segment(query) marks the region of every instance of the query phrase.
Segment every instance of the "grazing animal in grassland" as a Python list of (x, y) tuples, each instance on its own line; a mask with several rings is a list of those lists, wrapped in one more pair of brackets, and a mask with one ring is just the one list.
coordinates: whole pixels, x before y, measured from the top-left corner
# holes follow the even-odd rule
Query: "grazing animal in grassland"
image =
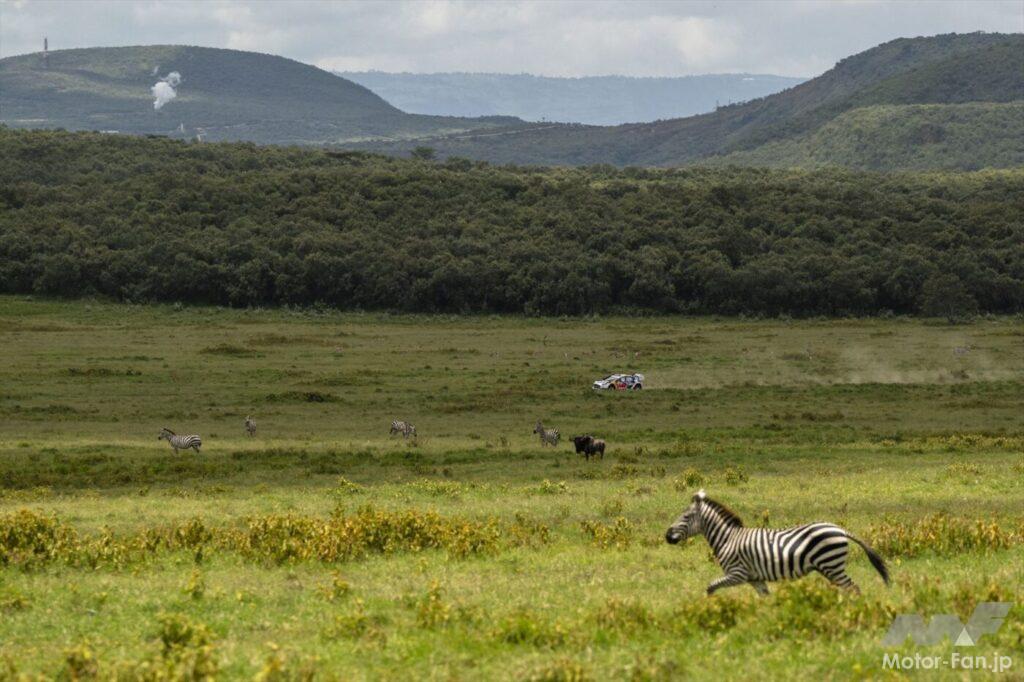
[(575, 448), (575, 454), (587, 454), (587, 450), (593, 440), (592, 436), (588, 435), (583, 435), (581, 436), (575, 436), (572, 438)]
[(393, 435), (400, 432), (406, 440), (410, 435), (416, 437), (416, 429), (414, 425), (406, 421), (394, 420), (391, 424), (389, 435)]
[(707, 497), (703, 489), (693, 496), (691, 505), (666, 532), (666, 540), (670, 545), (699, 534), (704, 535), (725, 575), (709, 584), (706, 594), (710, 595), (721, 588), (748, 583), (762, 595), (768, 595), (767, 582), (801, 577), (813, 571), (818, 571), (834, 584), (855, 592), (860, 591), (845, 572), (849, 544), (851, 540), (861, 546), (885, 583), (889, 583), (888, 571), (882, 558), (869, 546), (845, 530), (832, 524), (819, 522), (783, 529), (745, 528), (737, 515), (723, 505)]
[(202, 442), (200, 436), (196, 435), (177, 435), (171, 430), (166, 428), (162, 428), (158, 436), (158, 440), (166, 440), (170, 445), (176, 454), (181, 450), (193, 449), (198, 455)]
[(256, 426), (255, 422), (250, 415), (245, 418), (244, 426), (245, 430), (249, 437), (254, 437), (256, 433)]
[(557, 446), (560, 439), (560, 434), (558, 430), (554, 429), (546, 429), (539, 419), (533, 432), (534, 434), (539, 434), (540, 441), (542, 446), (546, 445)]
[(599, 455), (603, 459), (606, 445), (604, 440), (594, 438), (588, 434), (581, 436), (574, 436), (573, 441), (577, 455), (583, 453), (587, 461), (593, 455)]

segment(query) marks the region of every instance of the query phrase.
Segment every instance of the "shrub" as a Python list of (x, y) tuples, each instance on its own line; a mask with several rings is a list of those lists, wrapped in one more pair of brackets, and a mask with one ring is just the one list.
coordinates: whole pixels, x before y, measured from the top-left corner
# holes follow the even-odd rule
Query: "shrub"
[(338, 511), (327, 520), (289, 515), (271, 515), (249, 519), (246, 529), (236, 536), (228, 538), (228, 544), (251, 557), (269, 559), (278, 563), (294, 560), (316, 559), (327, 562), (343, 561), (362, 556), (369, 552), (388, 553), (398, 550), (417, 551), (430, 548), (444, 549), (456, 557), (492, 553), (498, 549), (501, 533), (497, 521), (480, 522), (445, 518), (432, 511), (387, 512), (365, 506), (349, 517)]
[(747, 475), (741, 468), (729, 466), (723, 472), (724, 479), (727, 484), (731, 486), (739, 485), (741, 483), (745, 483), (749, 480)]
[(517, 512), (512, 523), (508, 526), (504, 533), (506, 541), (510, 546), (536, 546), (547, 544), (550, 538), (550, 531), (547, 525), (528, 518)]
[(327, 600), (332, 601), (348, 596), (351, 592), (351, 586), (341, 575), (339, 571), (334, 571), (330, 583), (322, 588), (321, 590)]
[(611, 524), (607, 524), (597, 521), (581, 521), (581, 527), (585, 534), (589, 536), (595, 545), (605, 549), (614, 547), (620, 549), (626, 549), (633, 541), (634, 525), (626, 519), (620, 516)]
[(417, 601), (416, 608), (416, 621), (422, 627), (430, 629), (447, 625), (452, 620), (452, 607), (443, 600), (443, 591), (438, 582), (434, 581), (424, 596)]
[(365, 489), (365, 487), (350, 481), (344, 477), (339, 477), (337, 486), (334, 492), (338, 495), (350, 495), (362, 493)]
[(172, 656), (184, 650), (202, 648), (210, 645), (213, 639), (212, 634), (204, 624), (190, 621), (184, 614), (163, 613), (158, 616), (159, 627), (157, 637), (161, 644), (161, 652), (164, 657)]
[(88, 643), (82, 643), (74, 647), (64, 650), (64, 666), (59, 675), (59, 679), (75, 682), (82, 680), (90, 680), (97, 679), (99, 675), (99, 665), (95, 652)]
[(28, 598), (19, 592), (11, 590), (6, 590), (0, 593), (0, 614), (6, 614), (25, 610), (30, 607), (30, 602)]
[(232, 357), (258, 357), (258, 354), (252, 349), (230, 344), (220, 344), (218, 345), (204, 348), (200, 352), (204, 354)]
[(363, 600), (357, 598), (348, 613), (337, 615), (334, 620), (333, 625), (327, 630), (326, 636), (331, 639), (338, 638), (357, 639), (365, 635), (369, 630), (371, 623), (366, 614)]
[(883, 555), (913, 557), (929, 552), (941, 555), (953, 555), (965, 552), (983, 552), (1004, 549), (1024, 542), (1024, 523), (1017, 522), (1016, 526), (1001, 525), (996, 521), (988, 519), (969, 520), (951, 517), (941, 512), (910, 523), (894, 521), (885, 521), (871, 528), (867, 536), (873, 547)]
[(977, 476), (981, 474), (981, 470), (979, 466), (965, 462), (955, 462), (948, 465), (945, 472), (947, 477), (954, 478), (964, 478)]
[(588, 682), (593, 679), (585, 666), (579, 662), (568, 659), (560, 659), (540, 666), (522, 678), (531, 682)]
[(563, 494), (569, 491), (568, 485), (563, 480), (556, 483), (554, 483), (546, 479), (535, 489), (542, 494)]
[(788, 639), (795, 637), (805, 640), (817, 638), (834, 639), (846, 635), (852, 631), (858, 632), (884, 629), (891, 624), (896, 614), (896, 607), (864, 596), (854, 597), (822, 580), (807, 579), (795, 582), (777, 584), (775, 602), (775, 616), (768, 629), (770, 636)]
[[(52, 517), (25, 510), (0, 516), (0, 565), (14, 564), (27, 568), (55, 561), (81, 567), (124, 566), (134, 561), (142, 561), (163, 549), (192, 551), (197, 565), (207, 552), (215, 550), (237, 552), (249, 559), (278, 563), (311, 560), (333, 563), (356, 559), (369, 553), (416, 552), (428, 549), (442, 549), (455, 558), (494, 553), (506, 547), (546, 544), (550, 533), (546, 526), (519, 516), (510, 525), (494, 519), (479, 521), (444, 516), (432, 511), (383, 511), (367, 506), (349, 515), (340, 508), (327, 518), (283, 514), (249, 517), (241, 528), (214, 528), (197, 518), (176, 526), (146, 529), (136, 535), (116, 536), (106, 528), (97, 535), (81, 537), (71, 528)], [(198, 583), (187, 588), (190, 592), (201, 589)]]
[(31, 564), (37, 562), (54, 560), (65, 555), (78, 544), (77, 534), (70, 528), (62, 524), (53, 516), (48, 516), (25, 509), (0, 516), (0, 565), (15, 564)]
[(750, 598), (727, 594), (717, 594), (712, 598), (707, 598), (703, 595), (695, 595), (674, 610), (667, 622), (687, 632), (698, 632), (717, 634), (734, 628), (741, 620), (754, 612), (757, 606)]
[(680, 492), (686, 492), (701, 487), (707, 483), (707, 478), (694, 468), (690, 467), (685, 470), (681, 475), (676, 477), (673, 481), (673, 485), (674, 489)]
[(597, 612), (595, 618), (599, 626), (610, 630), (623, 631), (631, 631), (651, 627), (656, 624), (656, 619), (649, 609), (637, 600), (633, 599), (622, 599), (612, 596)]
[(603, 517), (617, 517), (622, 513), (624, 506), (623, 500), (618, 499), (613, 499), (605, 501), (602, 505), (600, 510)]
[(408, 488), (436, 497), (446, 497), (454, 499), (458, 499), (465, 492), (466, 488), (463, 484), (453, 481), (439, 481), (424, 479), (407, 484)]
[(183, 589), (184, 593), (194, 600), (198, 600), (202, 599), (205, 593), (206, 589), (205, 581), (201, 573), (198, 569), (194, 569), (188, 581)]
[(318, 678), (317, 671), (317, 658), (307, 659), (296, 664), (291, 664), (287, 656), (276, 645), (270, 644), (271, 651), (264, 660), (263, 665), (254, 677), (254, 682), (311, 682)]
[(568, 635), (566, 629), (557, 623), (552, 623), (532, 611), (525, 609), (519, 609), (498, 620), (492, 634), (495, 639), (502, 642), (512, 644), (521, 644), (535, 647), (554, 648), (562, 645), (567, 641)]

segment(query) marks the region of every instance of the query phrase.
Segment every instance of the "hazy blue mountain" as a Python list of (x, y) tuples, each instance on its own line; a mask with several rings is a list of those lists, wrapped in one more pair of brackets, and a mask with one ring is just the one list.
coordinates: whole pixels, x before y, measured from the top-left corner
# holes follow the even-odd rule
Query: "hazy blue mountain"
[(366, 87), (399, 109), (411, 113), (450, 116), (476, 116), (509, 115), (532, 121), (541, 120), (605, 125), (683, 117), (713, 111), (717, 106), (763, 97), (797, 85), (807, 79), (765, 75), (739, 74), (704, 75), (672, 78), (648, 78), (617, 76), (570, 78), (544, 77), (524, 74), (452, 73), (419, 74), (372, 72), (336, 72), (341, 76)]
[[(839, 61), (831, 70), (791, 88), (756, 100), (718, 107), (714, 112), (688, 117), (613, 126), (555, 123), (534, 123), (501, 129), (417, 139), (415, 146), (431, 146), (440, 158), (455, 156), (492, 162), (538, 165), (581, 165), (598, 164), (664, 166), (723, 162), (750, 165), (818, 166), (836, 165), (877, 170), (916, 169), (963, 169), (1018, 166), (1023, 153), (1020, 140), (1019, 103), (1024, 102), (1024, 34), (970, 33), (894, 40)], [(375, 143), (358, 146), (394, 154), (408, 154), (412, 142)]]

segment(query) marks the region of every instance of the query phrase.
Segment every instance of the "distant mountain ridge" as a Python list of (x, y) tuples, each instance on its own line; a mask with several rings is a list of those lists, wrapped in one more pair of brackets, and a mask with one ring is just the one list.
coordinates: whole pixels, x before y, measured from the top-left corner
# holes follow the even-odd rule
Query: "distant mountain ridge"
[(335, 72), (340, 76), (364, 86), (403, 111), (422, 114), (458, 116), (512, 115), (531, 122), (541, 120), (603, 125), (684, 117), (714, 111), (717, 106), (763, 97), (802, 83), (807, 79), (757, 74), (718, 74), (666, 78), (652, 77), (607, 76), (564, 78), (518, 74), (472, 73), (393, 73), (366, 71), (360, 72)]
[[(13, 128), (60, 128), (273, 144), (319, 145), (406, 155), (418, 146), (432, 147), (440, 158), (455, 156), (498, 163), (561, 165), (675, 166), (699, 164), (729, 164), (812, 167), (834, 165), (873, 170), (1006, 168), (1023, 165), (1024, 147), (1020, 114), (1024, 101), (1024, 34), (970, 34), (895, 40), (842, 60), (822, 75), (776, 93), (695, 116), (610, 126), (525, 121), (512, 116), (458, 117), (406, 113), (363, 86), (317, 68), (280, 57), (249, 52), (182, 46), (91, 48), (24, 55), (0, 60), (0, 124)], [(182, 74), (176, 97), (157, 112), (149, 88), (173, 70)]]
[[(202, 132), (208, 140), (245, 140), (262, 143), (321, 144), (380, 138), (403, 139), (517, 123), (514, 118), (472, 119), (412, 115), (401, 111), (362, 86), (312, 66), (281, 57), (250, 52), (199, 47), (165, 45), (64, 50), (23, 55), (0, 60), (0, 122), (11, 127), (59, 127), (71, 130), (114, 130), (125, 133), (192, 137)], [(177, 97), (156, 112), (150, 87), (173, 70), (182, 74)]]
[[(440, 156), (460, 156), (499, 163), (558, 165), (597, 164), (667, 166), (708, 162), (736, 152), (751, 152), (765, 145), (812, 138), (814, 132), (847, 112), (869, 106), (950, 105), (978, 102), (1006, 103), (1024, 100), (1024, 35), (972, 33), (895, 40), (842, 60), (830, 71), (788, 90), (753, 101), (722, 107), (713, 113), (678, 119), (608, 127), (554, 124), (540, 129), (509, 129), (506, 134), (468, 135), (417, 142), (434, 147)], [(928, 157), (939, 167), (1000, 167), (1015, 155), (986, 156), (983, 149), (993, 150), (1001, 145), (1019, 149), (1021, 141), (1012, 137), (1011, 129), (994, 124), (998, 117), (988, 115), (973, 119), (978, 128), (970, 133), (996, 141), (980, 149), (977, 157), (951, 165), (941, 156)], [(831, 157), (830, 163), (864, 169), (863, 159), (875, 155), (887, 158), (886, 170), (914, 167), (923, 158), (913, 152), (913, 136), (907, 137), (901, 148)], [(403, 154), (404, 144), (375, 144), (362, 147)], [(763, 161), (766, 154), (748, 154), (731, 158)], [(959, 113), (970, 118), (983, 110), (966, 108)], [(869, 147), (884, 143), (867, 138), (860, 141)]]

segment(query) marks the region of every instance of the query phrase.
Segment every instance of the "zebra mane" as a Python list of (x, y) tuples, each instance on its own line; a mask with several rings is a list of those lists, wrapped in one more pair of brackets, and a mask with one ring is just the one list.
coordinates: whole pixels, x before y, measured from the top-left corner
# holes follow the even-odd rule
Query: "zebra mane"
[(743, 527), (744, 524), (738, 515), (722, 503), (716, 501), (705, 497), (702, 502), (717, 512), (725, 524), (732, 527)]
[(163, 427), (162, 430), (167, 432), (171, 434), (172, 435), (177, 435), (173, 431), (166, 427)]

